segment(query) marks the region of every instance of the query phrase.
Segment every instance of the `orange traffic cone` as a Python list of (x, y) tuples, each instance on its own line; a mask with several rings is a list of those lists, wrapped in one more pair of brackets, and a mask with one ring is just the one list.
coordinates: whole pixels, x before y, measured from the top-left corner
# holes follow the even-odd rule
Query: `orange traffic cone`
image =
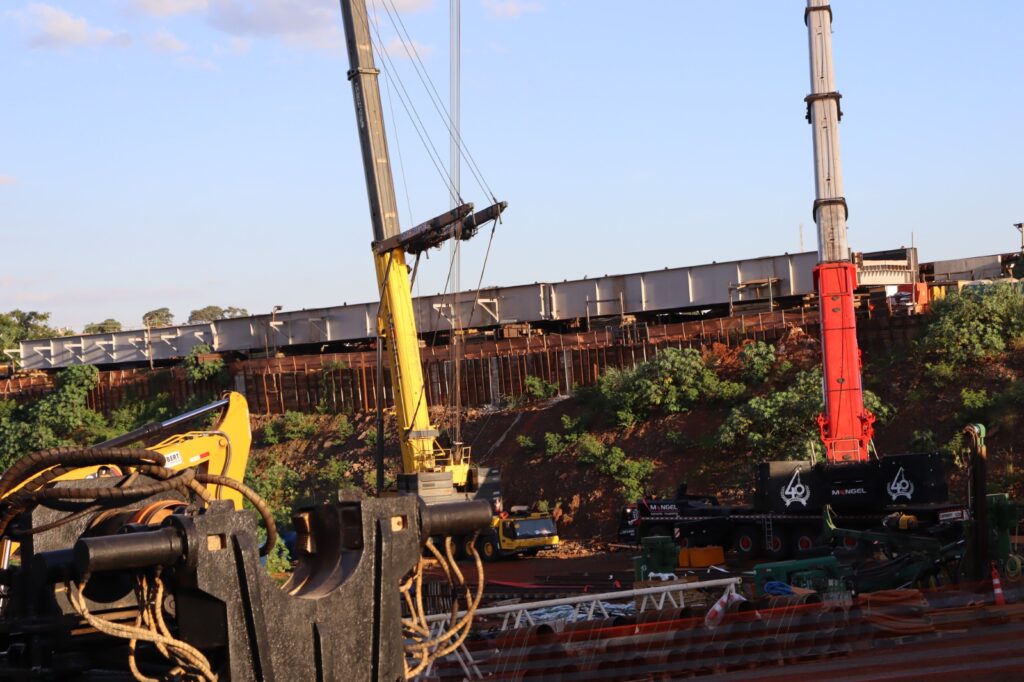
[(998, 570), (996, 566), (996, 561), (991, 561), (991, 576), (994, 599), (994, 604), (998, 606), (1002, 606), (1006, 604), (1004, 595)]

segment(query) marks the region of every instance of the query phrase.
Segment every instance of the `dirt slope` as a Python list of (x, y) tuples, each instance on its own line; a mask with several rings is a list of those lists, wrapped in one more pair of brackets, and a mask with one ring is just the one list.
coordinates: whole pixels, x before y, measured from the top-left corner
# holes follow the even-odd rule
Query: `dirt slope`
[[(501, 410), (473, 410), (466, 415), (462, 439), (473, 447), (474, 462), (502, 469), (505, 504), (533, 504), (543, 500), (556, 510), (563, 538), (614, 541), (617, 527), (617, 513), (624, 500), (615, 481), (591, 467), (579, 464), (571, 453), (549, 456), (544, 452), (544, 434), (563, 432), (562, 417), (580, 418), (591, 409), (578, 397)], [(866, 384), (895, 409), (891, 422), (877, 426), (876, 442), (879, 452), (902, 453), (928, 441), (943, 448), (967, 422), (979, 416), (964, 408), (963, 388), (994, 395), (1005, 393), (1024, 373), (1024, 352), (1011, 353), (1005, 360), (971, 367), (958, 381), (939, 386), (925, 372), (921, 360), (905, 353), (876, 359), (865, 368)], [(673, 490), (678, 483), (687, 481), (691, 491), (713, 494), (730, 501), (743, 502), (751, 487), (756, 460), (744, 452), (727, 452), (699, 445), (716, 432), (729, 410), (722, 407), (699, 407), (689, 412), (656, 418), (629, 429), (600, 424), (587, 430), (605, 444), (621, 447), (629, 457), (649, 459), (655, 466), (647, 489), (660, 493)], [(349, 462), (346, 479), (369, 490), (374, 482), (373, 450), (363, 438), (374, 428), (371, 416), (353, 416), (354, 434), (342, 439), (333, 432), (336, 416), (319, 416), (317, 436), (263, 448), (257, 439), (252, 461), (257, 473), (270, 462), (282, 462), (304, 475), (313, 474), (333, 459)], [(1019, 408), (1013, 403), (991, 405), (983, 415), (989, 423), (990, 478), (994, 489), (1009, 489), (1020, 497), (1024, 450), (1019, 442)], [(800, 367), (810, 367), (817, 361), (818, 341), (797, 333), (782, 340), (778, 350), (781, 359)], [(389, 419), (387, 449), (390, 478), (398, 472), (398, 450)], [(735, 351), (721, 347), (709, 349), (726, 373), (735, 361)], [(533, 440), (535, 448), (525, 448), (517, 441), (521, 435)], [(257, 418), (253, 428), (262, 427), (267, 418)], [(954, 476), (954, 494), (959, 493), (959, 479)], [(950, 467), (955, 467), (955, 455), (949, 454)]]

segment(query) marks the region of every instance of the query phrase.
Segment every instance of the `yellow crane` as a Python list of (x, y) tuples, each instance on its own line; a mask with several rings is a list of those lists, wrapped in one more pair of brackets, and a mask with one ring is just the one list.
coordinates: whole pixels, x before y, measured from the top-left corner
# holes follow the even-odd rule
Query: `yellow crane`
[(500, 507), (500, 480), (498, 472), (472, 466), (470, 448), (458, 442), (446, 449), (438, 442), (439, 430), (430, 420), (407, 259), (452, 239), (465, 240), (475, 235), (480, 226), (498, 218), (508, 205), (500, 201), (476, 213), (471, 203), (465, 203), (408, 231), (401, 232), (384, 124), (370, 29), (365, 0), (342, 0), (341, 4), (350, 66), (348, 77), (352, 85), (374, 237), (372, 244), (380, 301), (377, 318), (378, 336), (390, 372), (402, 459), (402, 472), (397, 483), (400, 491), (419, 494), (428, 504), (459, 499), (481, 498), (491, 500), (495, 512), (490, 529), (479, 537), (479, 547), (485, 559), (494, 559), (503, 554), (528, 553), (555, 546), (559, 540), (550, 514), (522, 512), (507, 514)]

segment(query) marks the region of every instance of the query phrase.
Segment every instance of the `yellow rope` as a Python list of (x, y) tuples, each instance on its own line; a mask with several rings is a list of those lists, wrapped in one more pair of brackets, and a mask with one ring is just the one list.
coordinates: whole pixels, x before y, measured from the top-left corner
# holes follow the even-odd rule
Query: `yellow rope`
[[(162, 616), (149, 613), (151, 609), (162, 610), (162, 604), (155, 600), (150, 607), (142, 600), (139, 605), (140, 612), (135, 625), (127, 625), (111, 621), (97, 616), (90, 612), (84, 596), (84, 591), (88, 583), (87, 579), (76, 585), (67, 583), (68, 595), (72, 605), (81, 617), (98, 631), (108, 635), (129, 640), (129, 664), (133, 674), (138, 682), (156, 682), (139, 672), (134, 660), (136, 641), (148, 641), (159, 647), (166, 647), (179, 662), (184, 658), (196, 672), (195, 678), (207, 682), (217, 682), (217, 675), (213, 672), (207, 659), (200, 651), (185, 642), (158, 631), (158, 622), (162, 622)], [(148, 596), (148, 587), (143, 586), (139, 593), (143, 600)], [(157, 577), (156, 582), (158, 586), (156, 594), (162, 596), (162, 583)], [(150, 627), (145, 628), (137, 626), (140, 621), (144, 624), (148, 622)]]
[[(405, 636), (412, 641), (406, 645), (407, 657), (413, 660), (414, 665), (410, 665), (409, 660), (405, 661), (406, 679), (412, 679), (428, 668), (434, 661), (455, 651), (464, 643), (470, 631), (475, 614), (483, 595), (484, 583), (483, 565), (475, 546), (475, 536), (469, 544), (469, 551), (475, 562), (477, 573), (477, 584), (475, 594), (470, 591), (453, 555), (453, 544), (450, 537), (445, 539), (445, 555), (441, 554), (431, 541), (427, 540), (426, 547), (441, 567), (453, 592), (452, 612), (450, 618), (452, 623), (446, 630), (434, 637), (430, 636), (422, 601), (422, 580), (425, 558), (421, 558), (412, 576), (400, 588), (410, 611), (411, 618), (402, 620), (406, 629)], [(459, 606), (458, 588), (464, 589), (465, 614), (456, 622)], [(412, 595), (413, 587), (416, 593), (415, 601)]]

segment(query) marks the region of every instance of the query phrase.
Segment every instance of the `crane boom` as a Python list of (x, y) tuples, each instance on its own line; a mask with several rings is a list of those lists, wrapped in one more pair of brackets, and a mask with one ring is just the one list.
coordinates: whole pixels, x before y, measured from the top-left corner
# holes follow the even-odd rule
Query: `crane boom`
[[(341, 4), (350, 68), (348, 76), (352, 86), (375, 244), (395, 244), (389, 248), (373, 251), (380, 298), (378, 317), (378, 342), (386, 345), (397, 417), (404, 472), (408, 474), (435, 470), (447, 453), (437, 443), (438, 430), (430, 421), (420, 358), (420, 351), (405, 251), (399, 240), (401, 235), (397, 205), (384, 125), (378, 80), (365, 2), (361, 0), (342, 0)], [(453, 477), (455, 484), (464, 483), (468, 467), (455, 452)]]
[(825, 409), (818, 419), (827, 461), (833, 464), (869, 461), (869, 444), (873, 434), (874, 415), (864, 407), (860, 355), (857, 340), (854, 295), (857, 284), (856, 265), (851, 261), (847, 238), (847, 206), (843, 191), (838, 128), (841, 117), (840, 96), (835, 87), (831, 34), (832, 12), (827, 0), (808, 0), (805, 16), (809, 41), (811, 94), (806, 97), (807, 118), (813, 129), (816, 196), (813, 207), (813, 216), (817, 226), (819, 262), (814, 272), (820, 315)]
[(398, 423), (403, 475), (399, 480), (400, 488), (420, 492), (422, 474), (436, 474), (429, 485), (436, 494), (443, 488), (466, 492), (476, 484), (470, 480), (470, 448), (457, 443), (451, 448), (443, 448), (438, 441), (439, 431), (430, 419), (420, 354), (420, 348), (406, 257), (438, 246), (448, 239), (466, 240), (475, 235), (481, 225), (498, 218), (507, 206), (507, 202), (498, 202), (474, 213), (473, 203), (464, 203), (405, 232), (401, 232), (381, 104), (380, 94), (365, 0), (340, 0), (350, 66), (348, 77), (351, 82), (369, 200), (374, 239), (372, 244), (380, 301), (377, 317), (378, 342), (385, 345)]

